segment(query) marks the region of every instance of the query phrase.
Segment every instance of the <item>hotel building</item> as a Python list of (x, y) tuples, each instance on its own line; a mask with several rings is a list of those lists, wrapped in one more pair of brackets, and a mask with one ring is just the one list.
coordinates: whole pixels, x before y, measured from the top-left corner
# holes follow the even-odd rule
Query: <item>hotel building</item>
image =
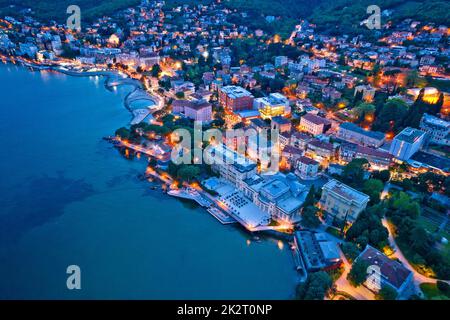
[(295, 171), (298, 176), (302, 179), (306, 180), (309, 179), (313, 179), (317, 177), (319, 167), (319, 163), (316, 161), (310, 158), (304, 156), (300, 156), (297, 160), (296, 170)]
[(237, 86), (226, 86), (219, 89), (219, 102), (223, 107), (232, 112), (235, 112), (244, 110), (248, 110), (252, 109), (254, 97), (250, 92), (241, 87)]
[(264, 119), (269, 119), (276, 116), (281, 116), (290, 114), (291, 110), (288, 99), (283, 95), (279, 93), (271, 93), (268, 97), (256, 98), (253, 103), (253, 108), (259, 110), (260, 116)]
[(425, 134), (423, 131), (409, 127), (403, 129), (399, 134), (395, 136), (392, 142), (389, 152), (396, 158), (404, 161), (408, 160), (418, 151), (419, 151), (423, 144), (425, 139)]
[(321, 208), (337, 219), (349, 222), (351, 223), (355, 221), (359, 215), (366, 207), (370, 199), (369, 196), (350, 187), (334, 179), (332, 179), (323, 186), (322, 191), (322, 195), (319, 203)]
[(328, 120), (324, 118), (308, 113), (301, 117), (300, 124), (300, 129), (301, 131), (305, 131), (313, 135), (319, 135), (327, 131), (327, 130), (331, 128), (331, 122)]
[(427, 138), (426, 136), (428, 142), (436, 144), (450, 146), (450, 122), (444, 120), (434, 116), (425, 113), (421, 118), (420, 127), (421, 130), (427, 133)]

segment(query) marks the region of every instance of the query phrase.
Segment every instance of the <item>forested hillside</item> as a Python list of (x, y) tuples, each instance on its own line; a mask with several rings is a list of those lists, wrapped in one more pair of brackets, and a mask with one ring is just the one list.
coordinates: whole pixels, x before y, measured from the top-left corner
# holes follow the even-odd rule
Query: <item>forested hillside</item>
[[(299, 19), (306, 18), (317, 24), (319, 29), (343, 32), (353, 32), (358, 31), (360, 22), (367, 16), (366, 9), (371, 4), (379, 5), (382, 11), (389, 10), (391, 14), (382, 19), (397, 21), (401, 19), (408, 18), (444, 24), (450, 22), (450, 1), (440, 0), (334, 0), (222, 0), (223, 4), (232, 9), (241, 9), (249, 12), (254, 27), (260, 25), (270, 31), (272, 29), (284, 31)], [(1, 15), (17, 13), (21, 9), (29, 7), (33, 9), (36, 17), (40, 19), (54, 19), (62, 22), (66, 16), (65, 10), (69, 4), (78, 4), (82, 10), (83, 19), (89, 19), (103, 15), (108, 15), (119, 9), (139, 4), (140, 0), (19, 0), (0, 0), (0, 11)], [(208, 4), (214, 0), (166, 0), (166, 5), (170, 7), (186, 4)], [(272, 27), (262, 18), (268, 15), (283, 17), (285, 21), (276, 20)]]

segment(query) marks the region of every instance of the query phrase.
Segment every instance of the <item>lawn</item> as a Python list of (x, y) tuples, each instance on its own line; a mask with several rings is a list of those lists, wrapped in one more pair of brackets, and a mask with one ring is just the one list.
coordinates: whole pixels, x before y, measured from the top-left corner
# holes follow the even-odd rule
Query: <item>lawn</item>
[(422, 283), (421, 285), (420, 283), (420, 288), (428, 300), (449, 300), (449, 297), (448, 297), (442, 292), (438, 289), (436, 284), (432, 283)]
[[(435, 232), (439, 226), (440, 225), (435, 222), (430, 220), (425, 217), (422, 216), (418, 218), (418, 220), (419, 224), (426, 230), (431, 233)], [(446, 243), (448, 244), (444, 244), (440, 245), (440, 248), (443, 253), (450, 262), (450, 243)], [(450, 240), (450, 235), (447, 231), (443, 230), (438, 233), (440, 237), (444, 237), (449, 240)]]

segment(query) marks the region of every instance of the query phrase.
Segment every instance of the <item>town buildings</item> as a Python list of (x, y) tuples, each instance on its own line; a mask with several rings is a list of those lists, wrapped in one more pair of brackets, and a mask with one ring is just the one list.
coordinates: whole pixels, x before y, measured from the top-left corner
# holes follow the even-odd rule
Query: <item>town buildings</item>
[(385, 136), (383, 133), (375, 131), (365, 130), (357, 125), (353, 123), (347, 122), (343, 122), (345, 123), (340, 124), (337, 134), (337, 138), (364, 146), (374, 147), (377, 148), (381, 146), (385, 141)]
[(296, 161), (296, 166), (295, 171), (296, 173), (300, 178), (305, 180), (318, 178), (317, 177), (319, 168), (319, 162), (316, 161), (310, 158), (304, 156), (300, 156)]
[(326, 235), (323, 233), (306, 230), (295, 231), (294, 240), (295, 246), (301, 256), (306, 268), (308, 272), (313, 272), (328, 268), (337, 267), (341, 262), (339, 250), (335, 242), (328, 240)]
[(185, 100), (174, 100), (172, 104), (173, 112), (175, 114), (179, 114), (184, 116), (195, 121), (208, 122), (212, 120), (212, 105), (209, 103), (202, 100), (198, 101), (198, 100), (193, 101)]
[(260, 114), (261, 118), (265, 119), (269, 119), (276, 116), (281, 116), (290, 114), (291, 110), (290, 108), (288, 99), (280, 93), (272, 93), (267, 97), (258, 98), (254, 99), (253, 105), (254, 109), (258, 109)]
[(349, 222), (354, 222), (359, 215), (366, 207), (370, 199), (369, 196), (346, 185), (334, 179), (332, 179), (325, 184), (322, 188), (322, 195), (319, 203), (321, 208), (332, 216), (339, 220)]
[(370, 274), (364, 284), (369, 289), (377, 293), (384, 286), (388, 286), (394, 290), (398, 295), (397, 299), (400, 298), (407, 299), (414, 291), (414, 284), (413, 273), (399, 262), (389, 258), (378, 250), (368, 245), (367, 245), (364, 251), (357, 257), (356, 261), (361, 260), (366, 262), (370, 267)]
[(421, 118), (420, 127), (422, 131), (426, 132), (427, 136), (426, 139), (428, 143), (450, 146), (450, 122), (425, 113)]
[(307, 196), (309, 188), (300, 183), (295, 175), (291, 173), (286, 175), (278, 173), (274, 175), (265, 177), (255, 175), (245, 180), (237, 187), (263, 211), (270, 213), (273, 219), (282, 222), (294, 223), (301, 221), (301, 208)]
[(408, 127), (403, 129), (399, 134), (395, 136), (391, 144), (389, 152), (396, 158), (404, 161), (408, 160), (418, 151), (419, 151), (423, 144), (425, 139), (425, 133), (420, 130)]
[(307, 132), (313, 135), (319, 135), (325, 132), (329, 129), (331, 128), (331, 122), (328, 120), (322, 117), (308, 113), (301, 117), (299, 128), (302, 132), (303, 131)]
[(373, 169), (380, 170), (384, 170), (388, 169), (392, 162), (393, 156), (388, 152), (379, 150), (372, 148), (350, 143), (341, 143), (339, 150), (339, 157), (341, 161), (348, 162), (352, 161), (353, 159), (360, 158), (368, 160), (371, 165)]
[(254, 97), (250, 92), (241, 87), (235, 86), (226, 86), (219, 89), (219, 102), (223, 107), (232, 112), (252, 109)]

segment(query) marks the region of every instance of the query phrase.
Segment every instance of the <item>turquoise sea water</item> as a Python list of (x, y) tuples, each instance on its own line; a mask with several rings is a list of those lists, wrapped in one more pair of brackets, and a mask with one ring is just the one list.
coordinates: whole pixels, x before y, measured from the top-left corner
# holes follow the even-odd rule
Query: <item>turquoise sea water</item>
[[(148, 183), (137, 179), (146, 167), (143, 160), (126, 160), (102, 138), (113, 133), (116, 128), (127, 124), (131, 117), (123, 106), (123, 99), (131, 87), (122, 87), (113, 93), (104, 89), (103, 78), (72, 77), (52, 72), (34, 72), (12, 65), (0, 65), (0, 146), (2, 150), (0, 164), (0, 298), (63, 299), (221, 299), (275, 299), (292, 298), (295, 288), (296, 274), (288, 245), (280, 250), (276, 240), (268, 238), (258, 242), (246, 243), (252, 237), (236, 226), (223, 226), (201, 208), (195, 208), (150, 188)], [(81, 267), (81, 290), (67, 290), (66, 285), (66, 267), (73, 264)]]

